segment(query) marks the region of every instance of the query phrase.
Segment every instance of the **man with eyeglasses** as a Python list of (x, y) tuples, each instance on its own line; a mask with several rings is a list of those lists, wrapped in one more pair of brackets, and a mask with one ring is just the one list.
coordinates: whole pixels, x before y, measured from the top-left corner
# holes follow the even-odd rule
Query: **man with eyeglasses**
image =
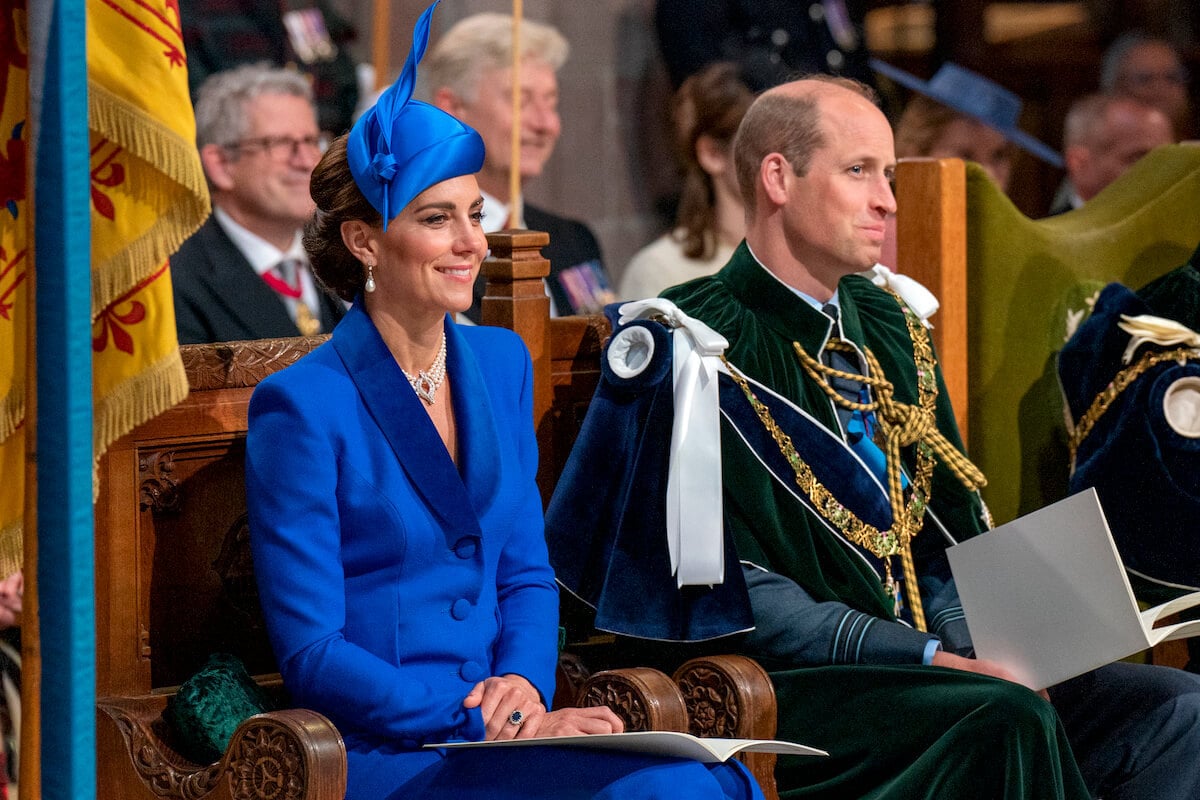
[(1188, 92), (1189, 75), (1181, 60), (1178, 52), (1170, 42), (1135, 31), (1129, 31), (1117, 38), (1106, 51), (1102, 61), (1100, 87), (1104, 92), (1132, 97), (1160, 110), (1168, 117), (1174, 126), (1176, 140), (1188, 138), (1196, 133), (1195, 121), (1192, 117)]
[(310, 272), (301, 239), (303, 226), (314, 207), (309, 194), (309, 178), (327, 144), (318, 127), (309, 81), (296, 71), (259, 65), (246, 65), (210, 76), (200, 88), (195, 107), (198, 146), (212, 198), (214, 212), (199, 231), (186, 241), (171, 261), (178, 335), (182, 344), (309, 335), (331, 331), (344, 312), (343, 304), (319, 288)]

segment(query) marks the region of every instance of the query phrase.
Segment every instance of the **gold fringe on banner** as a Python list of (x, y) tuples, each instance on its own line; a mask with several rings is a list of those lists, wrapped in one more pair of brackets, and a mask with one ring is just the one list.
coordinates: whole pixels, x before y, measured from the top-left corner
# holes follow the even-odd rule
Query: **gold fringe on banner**
[(103, 252), (104, 242), (94, 244), (92, 311), (93, 318), (133, 285), (147, 277), (201, 225), (210, 212), (208, 189), (194, 141), (186, 139), (156, 118), (92, 80), (89, 84), (89, 128), (115, 143), (137, 160), (129, 166), (137, 166), (135, 203), (154, 210), (147, 227), (115, 245), (115, 252)]
[(186, 399), (188, 393), (186, 373), (177, 348), (132, 378), (113, 388), (103, 398), (97, 398), (94, 413), (94, 451), (102, 454), (108, 446), (142, 422)]

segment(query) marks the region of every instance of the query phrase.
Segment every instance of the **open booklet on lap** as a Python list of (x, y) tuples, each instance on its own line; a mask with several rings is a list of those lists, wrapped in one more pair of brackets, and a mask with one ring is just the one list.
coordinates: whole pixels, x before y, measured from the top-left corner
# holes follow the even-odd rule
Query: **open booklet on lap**
[(1156, 627), (1168, 615), (1200, 604), (1199, 591), (1144, 611), (1139, 608), (1094, 488), (1088, 489), (957, 545), (947, 551), (977, 656), (1002, 663), (1030, 688), (1043, 689), (1166, 641), (1200, 635), (1200, 620)]

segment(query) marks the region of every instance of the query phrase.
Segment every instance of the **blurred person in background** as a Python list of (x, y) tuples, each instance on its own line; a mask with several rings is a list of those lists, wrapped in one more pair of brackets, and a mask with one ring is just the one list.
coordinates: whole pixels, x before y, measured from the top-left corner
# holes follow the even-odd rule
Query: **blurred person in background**
[(754, 96), (741, 77), (738, 66), (730, 62), (717, 62), (686, 79), (673, 98), (672, 119), (677, 155), (685, 170), (675, 228), (636, 253), (622, 274), (618, 292), (621, 298), (636, 299), (655, 296), (667, 287), (718, 271), (745, 235), (745, 214), (732, 159), (732, 139)]
[(1119, 177), (1152, 149), (1174, 142), (1172, 123), (1161, 110), (1128, 96), (1095, 93), (1081, 98), (1071, 105), (1064, 123), (1064, 158), (1067, 175), (1048, 212), (1053, 215), (1080, 207)]
[[(506, 14), (482, 13), (466, 17), (451, 27), (431, 48), (420, 78), (423, 96), (435, 106), (460, 119), (478, 131), (486, 145), (485, 162), (477, 177), (485, 202), (484, 231), (488, 233), (507, 228), (526, 228), (549, 233), (551, 243), (542, 251), (552, 267), (546, 282), (554, 316), (598, 311), (615, 297), (596, 237), (585, 224), (524, 202), (523, 196), (509, 197), (512, 154), (512, 17)], [(521, 22), (522, 51), (521, 76), (520, 183), (540, 176), (553, 153), (563, 126), (558, 107), (557, 71), (570, 55), (567, 40), (553, 27), (526, 19)], [(485, 282), (481, 275), (475, 287), (475, 300), (464, 316), (478, 323)]]
[(1189, 75), (1175, 47), (1167, 40), (1151, 36), (1139, 31), (1129, 31), (1118, 37), (1105, 52), (1101, 65), (1100, 88), (1103, 92), (1130, 96), (1161, 110), (1172, 121), (1176, 141), (1194, 136), (1196, 131), (1188, 93)]

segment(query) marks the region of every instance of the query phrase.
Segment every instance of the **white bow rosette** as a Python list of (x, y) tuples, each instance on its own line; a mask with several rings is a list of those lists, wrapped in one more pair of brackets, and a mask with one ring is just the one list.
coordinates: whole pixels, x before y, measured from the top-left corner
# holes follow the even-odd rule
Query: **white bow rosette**
[[(655, 319), (672, 328), (674, 420), (670, 447), (666, 505), (667, 536), (671, 568), (679, 585), (711, 586), (722, 583), (725, 575), (718, 377), (721, 367), (720, 357), (728, 346), (727, 340), (700, 321), (688, 316), (667, 299), (655, 298), (624, 303), (619, 309), (619, 326), (639, 319)], [(651, 362), (654, 340), (644, 328), (634, 326), (621, 329), (608, 345), (608, 364), (615, 374), (626, 378), (635, 376)]]
[(912, 278), (895, 272), (881, 264), (876, 264), (873, 268), (858, 274), (871, 280), (873, 284), (881, 288), (890, 288), (909, 306), (927, 328), (934, 327), (928, 320), (940, 307), (939, 301), (927, 288)]

